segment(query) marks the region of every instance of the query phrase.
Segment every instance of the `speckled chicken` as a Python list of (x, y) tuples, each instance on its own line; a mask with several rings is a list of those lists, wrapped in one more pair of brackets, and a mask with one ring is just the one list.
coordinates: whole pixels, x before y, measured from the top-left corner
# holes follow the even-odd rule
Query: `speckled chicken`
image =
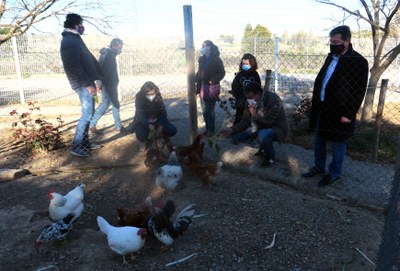
[(182, 235), (182, 234), (188, 230), (190, 224), (192, 223), (192, 219), (196, 208), (196, 204), (191, 204), (185, 207), (176, 217), (172, 222), (171, 218), (175, 211), (175, 204), (172, 200), (168, 200), (165, 205), (162, 209), (156, 209), (154, 215), (150, 216), (147, 222), (147, 229), (148, 233), (153, 235), (161, 242), (166, 245), (171, 245), (175, 239)]
[(41, 233), (37, 239), (36, 240), (36, 244), (47, 243), (52, 242), (61, 241), (65, 240), (66, 237), (72, 227), (73, 222), (75, 221), (74, 218), (75, 215), (71, 213), (66, 216), (66, 217), (62, 219), (57, 222), (52, 223), (44, 227)]

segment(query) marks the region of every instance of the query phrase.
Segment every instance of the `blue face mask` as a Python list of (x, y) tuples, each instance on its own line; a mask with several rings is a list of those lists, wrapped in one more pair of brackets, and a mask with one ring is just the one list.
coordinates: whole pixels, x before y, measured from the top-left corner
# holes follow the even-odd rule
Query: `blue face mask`
[(251, 69), (251, 66), (247, 64), (243, 64), (242, 66), (242, 70), (247, 71)]
[(202, 56), (206, 54), (207, 50), (208, 49), (203, 47), (201, 48), (200, 49), (200, 55)]
[(79, 25), (77, 31), (80, 35), (84, 35), (83, 34), (85, 30), (85, 29), (83, 25)]

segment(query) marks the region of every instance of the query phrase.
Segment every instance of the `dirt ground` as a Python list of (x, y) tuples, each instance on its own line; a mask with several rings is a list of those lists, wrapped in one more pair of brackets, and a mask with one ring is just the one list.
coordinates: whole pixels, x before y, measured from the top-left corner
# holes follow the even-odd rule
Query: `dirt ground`
[[(382, 214), (347, 206), (330, 198), (305, 194), (282, 185), (277, 185), (260, 177), (241, 174), (231, 169), (223, 169), (215, 179), (215, 184), (210, 188), (206, 187), (186, 168), (183, 177), (184, 188), (164, 197), (174, 200), (178, 210), (194, 202), (197, 206), (196, 214), (206, 214), (194, 220), (187, 233), (177, 239), (171, 247), (165, 247), (155, 238), (149, 237), (135, 260), (129, 260), (129, 266), (122, 266), (122, 257), (113, 253), (108, 247), (105, 235), (100, 232), (96, 222), (96, 216), (101, 215), (113, 225), (117, 224), (116, 206), (130, 207), (138, 205), (149, 195), (155, 195), (155, 170), (150, 170), (143, 164), (144, 154), (140, 152), (133, 135), (122, 135), (110, 132), (98, 141), (104, 146), (89, 158), (83, 159), (70, 155), (68, 146), (52, 152), (24, 158), (24, 167), (34, 173), (10, 182), (0, 182), (0, 270), (164, 270), (168, 269), (183, 270), (375, 270), (359, 250), (375, 262), (381, 238), (384, 218)], [(85, 210), (64, 243), (36, 246), (35, 241), (44, 226), (49, 224), (47, 192), (51, 189), (65, 194), (80, 182), (85, 182)], [(21, 158), (22, 151), (3, 138), (0, 166), (10, 165)], [(194, 257), (180, 264), (169, 267), (165, 265), (195, 253)], [(276, 233), (275, 245), (271, 248), (266, 248), (272, 240)]]

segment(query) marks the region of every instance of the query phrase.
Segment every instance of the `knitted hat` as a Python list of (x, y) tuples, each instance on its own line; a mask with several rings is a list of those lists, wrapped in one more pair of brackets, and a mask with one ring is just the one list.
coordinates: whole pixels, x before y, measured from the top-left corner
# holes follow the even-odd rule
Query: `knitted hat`
[(110, 48), (112, 46), (119, 45), (123, 45), (123, 41), (119, 38), (116, 38), (112, 39), (112, 40), (110, 44)]

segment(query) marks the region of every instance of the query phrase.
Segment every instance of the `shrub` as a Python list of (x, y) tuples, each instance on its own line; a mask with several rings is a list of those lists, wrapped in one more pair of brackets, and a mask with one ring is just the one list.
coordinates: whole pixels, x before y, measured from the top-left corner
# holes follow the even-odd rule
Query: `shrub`
[(34, 110), (40, 111), (40, 107), (36, 106), (37, 102), (34, 102), (28, 102), (28, 112), (23, 113), (19, 114), (16, 110), (11, 111), (10, 114), (12, 116), (18, 116), (19, 120), (12, 123), (13, 136), (16, 141), (21, 141), (25, 143), (25, 147), (30, 151), (37, 150), (47, 152), (55, 149), (61, 145), (61, 138), (59, 129), (63, 123), (61, 116), (57, 117), (58, 125), (56, 128), (52, 123), (47, 121), (43, 115), (31, 115)]

